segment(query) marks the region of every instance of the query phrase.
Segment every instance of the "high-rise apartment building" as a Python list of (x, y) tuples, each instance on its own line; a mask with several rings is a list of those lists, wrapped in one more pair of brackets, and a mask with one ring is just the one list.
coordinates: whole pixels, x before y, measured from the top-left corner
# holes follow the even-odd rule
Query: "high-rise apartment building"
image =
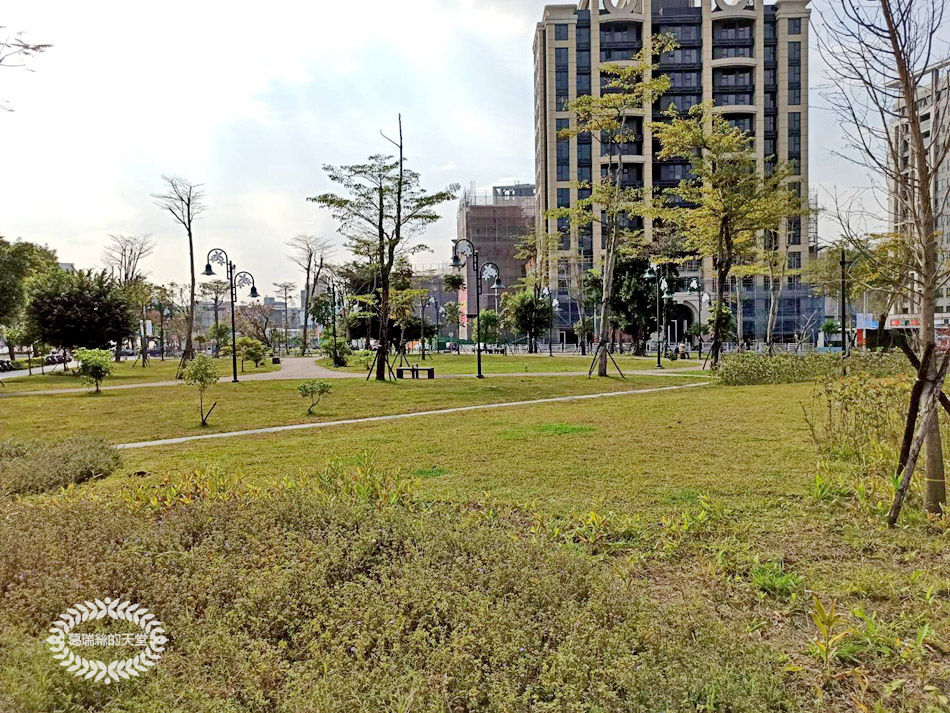
[[(950, 138), (950, 59), (932, 67), (921, 75), (917, 103), (921, 118), (921, 129), (930, 145), (930, 160), (936, 162), (939, 154)], [(944, 158), (931, 187), (934, 206), (935, 228), (938, 234), (938, 260), (945, 261), (950, 255), (950, 158)], [(888, 328), (916, 330), (920, 325), (918, 287), (909, 282), (907, 297), (898, 301), (887, 323)], [(934, 322), (943, 334), (950, 332), (950, 286), (945, 284), (937, 286)], [(891, 184), (889, 197), (890, 231), (897, 232), (903, 230), (907, 217), (897, 194), (897, 187)], [(909, 141), (900, 141), (901, 152), (901, 173), (911, 173), (915, 164), (911, 154)], [(899, 124), (893, 127), (894, 135), (899, 136), (904, 127)], [(901, 104), (896, 108), (901, 112)]]
[[(767, 172), (778, 161), (794, 161), (798, 174), (791, 179), (803, 197), (808, 197), (808, 0), (778, 0), (772, 5), (759, 0), (598, 0), (582, 0), (576, 5), (547, 5), (535, 36), (536, 181), (539, 226), (562, 235), (557, 271), (550, 279), (562, 305), (568, 301), (569, 259), (580, 259), (583, 266), (597, 266), (604, 250), (598, 222), (580, 234), (564, 222), (544, 218), (547, 210), (571, 205), (586, 197), (576, 185), (599, 181), (607, 172), (609, 143), (601, 144), (595, 135), (562, 140), (558, 134), (574, 121), (566, 106), (581, 94), (600, 95), (603, 78), (599, 69), (603, 63), (622, 64), (632, 59), (658, 33), (675, 36), (680, 47), (659, 57), (659, 71), (670, 76), (672, 88), (655, 103), (632, 115), (640, 139), (624, 147), (621, 180), (625, 186), (642, 188), (648, 197), (675, 185), (690, 173), (687, 161), (659, 161), (650, 126), (672, 104), (682, 111), (707, 100), (734, 125), (753, 136), (760, 171)], [(733, 285), (733, 306), (745, 337), (763, 337), (770, 293), (763, 277), (748, 277)], [(820, 325), (813, 312), (821, 309), (821, 300), (813, 299), (798, 274), (787, 277), (776, 330), (778, 337), (790, 339), (808, 323)], [(794, 220), (782, 228), (780, 239), (787, 240), (789, 269), (797, 270), (815, 253), (802, 220)], [(697, 294), (678, 293), (670, 316), (675, 336), (706, 313)], [(707, 292), (714, 293), (712, 262), (697, 260), (680, 268), (683, 286), (696, 279)], [(652, 239), (652, 225), (642, 225), (646, 239)]]

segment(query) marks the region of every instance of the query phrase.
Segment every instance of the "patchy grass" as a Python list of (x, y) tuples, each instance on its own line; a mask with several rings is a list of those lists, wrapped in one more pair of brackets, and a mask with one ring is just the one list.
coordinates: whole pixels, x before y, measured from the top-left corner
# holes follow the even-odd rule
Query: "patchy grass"
[[(111, 386), (173, 381), (175, 379), (179, 363), (177, 359), (169, 358), (163, 361), (153, 358), (145, 369), (131, 361), (124, 361), (116, 365), (114, 373), (103, 382), (103, 386)], [(0, 386), (0, 396), (25, 391), (71, 388), (83, 388), (78, 374), (71, 371), (63, 372), (61, 366), (56, 366), (52, 372), (53, 367), (47, 367), (47, 374), (36, 373), (32, 375), (2, 380), (5, 386)], [(272, 372), (280, 370), (280, 365), (272, 365), (269, 360), (264, 365), (256, 368), (252, 362), (246, 362), (243, 373), (248, 374)], [(232, 364), (230, 359), (215, 359), (221, 378), (230, 378)]]
[[(557, 373), (576, 372), (585, 374), (589, 371), (592, 357), (569, 354), (556, 354), (552, 357), (545, 354), (508, 356), (483, 354), (483, 374), (539, 373), (552, 372)], [(474, 374), (477, 368), (475, 354), (440, 354), (428, 355), (424, 363), (419, 354), (412, 354), (409, 358), (410, 364), (436, 368), (436, 374)], [(655, 358), (615, 354), (615, 358), (622, 370), (631, 372), (656, 369)], [(661, 361), (666, 369), (698, 368), (703, 364), (694, 358), (690, 360)], [(332, 367), (332, 360), (322, 359), (317, 361), (319, 365), (339, 371), (365, 373), (365, 367), (353, 363), (340, 369)], [(617, 375), (615, 367), (610, 363), (611, 376)]]
[[(308, 402), (298, 396), (296, 381), (252, 381), (235, 384), (223, 380), (205, 393), (205, 406), (218, 402), (207, 427), (201, 428), (196, 390), (180, 385), (108, 391), (98, 394), (76, 393), (10, 397), (4, 403), (9, 407), (0, 414), (0, 431), (10, 437), (60, 437), (74, 434), (99, 435), (116, 444), (282, 425), (347, 419), (439, 409), (449, 407), (528, 400), (571, 395), (619, 391), (651, 387), (670, 387), (694, 380), (647, 375), (625, 379), (589, 379), (581, 375), (564, 377), (515, 377), (483, 381), (463, 379), (380, 383), (351, 379), (335, 380), (333, 397), (325, 400), (308, 416)], [(434, 426), (429, 422), (416, 423), (421, 432)]]

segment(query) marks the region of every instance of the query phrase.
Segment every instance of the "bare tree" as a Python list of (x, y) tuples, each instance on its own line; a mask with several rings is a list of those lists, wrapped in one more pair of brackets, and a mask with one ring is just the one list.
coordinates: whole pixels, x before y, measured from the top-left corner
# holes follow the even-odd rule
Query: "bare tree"
[(237, 317), (239, 328), (242, 334), (255, 338), (269, 348), (273, 347), (272, 340), (273, 332), (279, 316), (276, 309), (270, 305), (264, 305), (256, 302), (240, 306), (238, 310)]
[(308, 234), (299, 234), (286, 244), (292, 251), (288, 258), (304, 272), (303, 316), (303, 326), (301, 356), (307, 356), (310, 305), (323, 271), (329, 262), (333, 249), (330, 241)]
[(230, 285), (228, 281), (219, 279), (206, 282), (201, 285), (200, 290), (202, 297), (212, 302), (214, 314), (214, 328), (215, 356), (218, 356), (220, 349), (221, 335), (219, 314), (225, 299), (230, 293)]
[[(27, 65), (35, 56), (51, 48), (52, 44), (32, 44), (24, 41), (22, 31), (0, 40), (0, 68), (20, 68), (29, 71), (34, 71)], [(0, 100), (0, 110), (7, 111), (13, 111), (12, 107), (4, 101)], [(0, 32), (5, 31), (6, 27), (0, 26)]]
[(206, 208), (202, 184), (194, 184), (180, 177), (162, 174), (162, 178), (166, 187), (166, 192), (152, 195), (156, 205), (168, 211), (172, 216), (186, 231), (189, 249), (190, 283), (190, 298), (188, 312), (186, 341), (182, 358), (182, 363), (194, 357), (193, 338), (195, 311), (196, 277), (194, 253), (193, 223)]
[(106, 268), (110, 269), (114, 277), (120, 285), (126, 285), (143, 280), (147, 274), (141, 270), (141, 263), (154, 252), (155, 244), (151, 235), (130, 236), (119, 234), (109, 234), (109, 240), (103, 250), (102, 260)]
[[(935, 63), (935, 53), (945, 35), (946, 0), (836, 0), (822, 13), (824, 29), (819, 38), (831, 75), (831, 87), (825, 92), (842, 125), (843, 156), (885, 180), (891, 201), (889, 217), (899, 244), (893, 256), (880, 251), (874, 259), (888, 263), (902, 262), (899, 279), (919, 307), (920, 327), (914, 351), (907, 351), (917, 370), (917, 382), (913, 388), (897, 472), (902, 478), (888, 521), (895, 524), (922, 445), (926, 445), (924, 508), (929, 512), (940, 512), (947, 496), (937, 405), (949, 359), (937, 350), (934, 319), (936, 291), (947, 283), (946, 254), (942, 254), (936, 218), (947, 211), (950, 186), (943, 187), (936, 181), (950, 154), (950, 132), (942, 130), (950, 105), (950, 62)], [(859, 211), (838, 209), (844, 233), (860, 250), (864, 236)]]

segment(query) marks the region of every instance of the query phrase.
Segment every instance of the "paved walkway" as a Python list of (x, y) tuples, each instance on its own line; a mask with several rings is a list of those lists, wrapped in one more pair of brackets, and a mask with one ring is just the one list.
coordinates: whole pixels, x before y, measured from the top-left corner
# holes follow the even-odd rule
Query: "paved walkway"
[(392, 421), (438, 415), (543, 404), (569, 402), (635, 395), (677, 390), (705, 386), (709, 382), (697, 382), (681, 385), (614, 392), (557, 397), (533, 400), (476, 405), (362, 418), (271, 427), (165, 439), (116, 445), (116, 449), (133, 449), (180, 444), (195, 441), (230, 438), (359, 424)]
[[(302, 380), (311, 379), (366, 379), (366, 373), (335, 371), (319, 365), (311, 358), (298, 358), (283, 358), (281, 370), (254, 374), (239, 375), (240, 381)], [(627, 371), (625, 376), (662, 376), (666, 377), (687, 376), (694, 377), (709, 376), (709, 372), (703, 372), (701, 364), (694, 367), (688, 367), (676, 369)], [(0, 386), (0, 397), (56, 395), (60, 394), (83, 393), (89, 391), (88, 387), (74, 387), (25, 391), (8, 391)], [(572, 372), (515, 372), (486, 374), (486, 378), (581, 376), (586, 372), (576, 371)], [(102, 386), (101, 391), (125, 390), (152, 387), (161, 387), (174, 386), (180, 382), (171, 380), (161, 381)], [(437, 374), (438, 379), (458, 379), (473, 378), (474, 374), (465, 373), (461, 374)], [(221, 377), (222, 382), (230, 381), (227, 374)], [(10, 375), (17, 374), (23, 375), (27, 372), (9, 372)]]

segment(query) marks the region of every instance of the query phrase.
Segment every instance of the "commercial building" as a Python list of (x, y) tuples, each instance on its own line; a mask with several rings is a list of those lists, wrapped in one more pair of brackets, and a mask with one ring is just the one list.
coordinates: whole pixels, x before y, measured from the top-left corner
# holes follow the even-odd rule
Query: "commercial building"
[[(528, 184), (504, 185), (481, 191), (471, 187), (463, 192), (458, 211), (457, 238), (470, 240), (478, 251), (480, 265), (497, 264), (500, 279), (506, 290), (491, 290), (494, 274), (483, 282), (482, 309), (498, 309), (503, 292), (517, 286), (519, 280), (525, 276), (525, 261), (517, 257), (517, 247), (520, 239), (534, 231), (536, 203), (535, 186)], [(467, 258), (464, 274), (465, 287), (458, 297), (465, 318), (462, 327), (462, 338), (471, 338), (471, 320), (477, 316), (475, 293), (476, 280), (473, 261)]]
[[(808, 0), (777, 0), (773, 5), (754, 0), (587, 0), (574, 5), (551, 5), (545, 9), (534, 40), (537, 213), (540, 228), (563, 235), (550, 280), (562, 305), (570, 303), (571, 260), (578, 261), (583, 269), (601, 263), (604, 245), (599, 222), (583, 233), (544, 215), (553, 208), (571, 206), (587, 195), (577, 184), (600, 181), (610, 160), (610, 145), (589, 134), (565, 140), (558, 135), (574, 121), (566, 106), (579, 95), (599, 96), (604, 79), (599, 69), (603, 63), (628, 63), (657, 34), (672, 34), (680, 47), (659, 57), (659, 70), (671, 78), (672, 88), (654, 104), (632, 114), (639, 140), (626, 144), (621, 156), (623, 186), (642, 188), (648, 199), (690, 175), (687, 161), (659, 161), (650, 125), (672, 104), (684, 113), (700, 102), (709, 102), (733, 124), (753, 136), (759, 171), (768, 172), (777, 162), (793, 161), (798, 173), (791, 181), (803, 197), (808, 196), (808, 47), (809, 17)], [(697, 319), (707, 319), (700, 293), (715, 293), (711, 259), (684, 264), (680, 270), (681, 286), (697, 281), (698, 292), (677, 291), (670, 313), (671, 327), (680, 334)], [(744, 337), (763, 338), (769, 299), (766, 277), (749, 277), (733, 285), (733, 305)], [(823, 308), (796, 274), (786, 278), (777, 327), (778, 339), (790, 339)], [(801, 220), (793, 220), (779, 232), (788, 247), (788, 268), (798, 270), (816, 253)], [(653, 238), (652, 224), (640, 225), (648, 241)]]

